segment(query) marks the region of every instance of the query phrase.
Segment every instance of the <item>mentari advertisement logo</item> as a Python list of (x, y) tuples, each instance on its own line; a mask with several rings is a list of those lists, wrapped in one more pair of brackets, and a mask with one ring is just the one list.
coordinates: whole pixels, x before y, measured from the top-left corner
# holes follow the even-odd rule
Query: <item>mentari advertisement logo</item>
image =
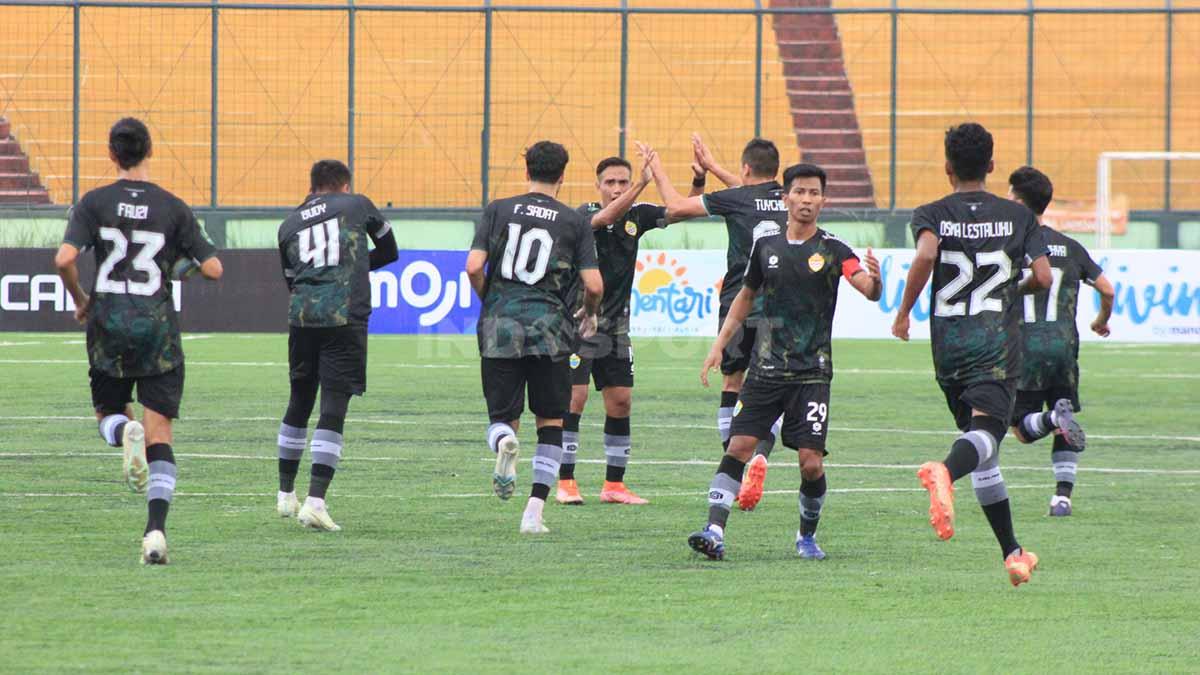
[(647, 251), (640, 256), (637, 264), (630, 304), (630, 322), (632, 335), (655, 336), (711, 335), (715, 333), (718, 305), (718, 288), (724, 274), (722, 259), (702, 251)]

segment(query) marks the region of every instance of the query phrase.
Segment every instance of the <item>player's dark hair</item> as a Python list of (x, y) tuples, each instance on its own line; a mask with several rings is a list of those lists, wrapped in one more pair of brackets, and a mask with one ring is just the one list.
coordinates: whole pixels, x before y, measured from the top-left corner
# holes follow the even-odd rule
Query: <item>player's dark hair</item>
[(132, 116), (118, 120), (112, 127), (109, 136), (109, 148), (121, 169), (127, 170), (141, 163), (149, 154), (152, 146), (149, 131), (144, 123)]
[(792, 183), (796, 178), (809, 178), (814, 177), (818, 178), (820, 183), (822, 195), (825, 191), (827, 180), (827, 174), (822, 168), (814, 164), (808, 163), (800, 163), (788, 167), (784, 172), (783, 181), (783, 185), (785, 192), (790, 191)]
[(780, 157), (778, 149), (772, 141), (761, 138), (755, 138), (748, 142), (743, 151), (741, 161), (743, 165), (748, 165), (752, 174), (756, 177), (763, 178), (773, 178), (777, 175), (780, 164)]
[(632, 174), (632, 166), (630, 162), (620, 157), (613, 156), (604, 159), (600, 161), (596, 168), (596, 174), (598, 178), (606, 169), (616, 166), (627, 168)]
[(340, 160), (327, 159), (315, 162), (312, 166), (310, 173), (310, 193), (339, 191), (351, 182), (351, 173), (348, 167)]
[(993, 156), (993, 137), (982, 125), (968, 122), (949, 128), (945, 135), (945, 157), (950, 164), (955, 176), (963, 181), (975, 181), (982, 180), (986, 177), (988, 166)]
[(536, 182), (553, 184), (559, 181), (562, 177), (569, 160), (568, 151), (560, 144), (546, 140), (535, 143), (525, 151), (525, 161), (530, 180)]
[(1042, 215), (1051, 201), (1053, 194), (1053, 185), (1049, 178), (1043, 173), (1037, 169), (1029, 166), (1023, 166), (1013, 171), (1008, 180), (1013, 192), (1024, 204), (1038, 215)]

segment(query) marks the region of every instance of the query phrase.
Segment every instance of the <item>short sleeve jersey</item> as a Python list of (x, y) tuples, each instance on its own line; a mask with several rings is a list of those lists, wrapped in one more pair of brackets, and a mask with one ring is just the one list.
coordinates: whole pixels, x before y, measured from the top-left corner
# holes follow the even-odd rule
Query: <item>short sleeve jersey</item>
[[(728, 233), (727, 256), (727, 272), (722, 283), (720, 294), (720, 302), (723, 307), (728, 307), (741, 289), (743, 277), (753, 242), (764, 236), (782, 233), (786, 227), (788, 212), (783, 200), (783, 189), (776, 181), (732, 188), (705, 194), (702, 198), (705, 208), (710, 215), (724, 217)], [(761, 308), (761, 302), (756, 301), (752, 315), (757, 315)]]
[[(618, 222), (599, 229), (593, 229), (599, 268), (603, 279), (604, 293), (598, 324), (598, 334), (610, 336), (627, 336), (629, 331), (630, 299), (636, 268), (639, 243), (642, 236), (653, 229), (666, 227), (666, 207), (645, 203), (635, 203)], [(592, 216), (603, 208), (598, 202), (582, 205), (578, 210), (590, 228)], [(572, 295), (573, 306), (578, 306), (583, 291), (578, 283)]]
[(751, 369), (752, 377), (803, 382), (829, 383), (833, 374), (831, 336), (840, 279), (844, 276), (848, 278), (860, 270), (859, 259), (848, 244), (819, 228), (813, 236), (803, 241), (792, 241), (784, 234), (764, 236), (754, 243), (744, 278), (745, 287), (757, 291), (762, 300), (762, 311)]
[(330, 327), (367, 323), (371, 312), (368, 238), (376, 240), (390, 230), (390, 225), (370, 200), (362, 195), (336, 192), (311, 195), (284, 220), (278, 231), (278, 244), (283, 272), (290, 284), (289, 324), (298, 327)]
[(595, 240), (591, 229), (577, 211), (546, 195), (531, 193), (493, 201), (484, 210), (471, 247), (488, 254), (487, 280), (477, 332), (480, 355), (487, 358), (520, 358), (528, 356), (564, 357), (572, 352), (577, 332), (573, 316), (571, 291), (580, 270), (598, 268)]
[(87, 326), (88, 356), (92, 367), (112, 377), (125, 378), (153, 376), (173, 370), (184, 363), (177, 313), (174, 308), (171, 270), (177, 259), (190, 258), (201, 264), (216, 254), (216, 249), (208, 239), (189, 207), (173, 194), (150, 182), (122, 180), (88, 192), (70, 211), (64, 242), (83, 250), (94, 249), (97, 268)]
[(1053, 283), (1050, 288), (1022, 297), (1023, 339), (1023, 364), (1018, 389), (1038, 391), (1059, 387), (1074, 389), (1078, 384), (1078, 358), (1079, 338), (1076, 322), (1076, 316), (1080, 283), (1093, 285), (1102, 273), (1100, 266), (1095, 263), (1085, 248), (1074, 239), (1043, 225), (1039, 228), (1047, 243)]
[(911, 224), (914, 241), (927, 229), (939, 238), (938, 256), (933, 273), (933, 309), (931, 317), (931, 343), (937, 379), (943, 384), (967, 385), (983, 381), (1004, 381), (1019, 377), (1021, 365), (1021, 302), (1017, 290), (1022, 261), (1047, 255), (1046, 245), (1033, 213), (1022, 204), (984, 192), (960, 192), (914, 210)]

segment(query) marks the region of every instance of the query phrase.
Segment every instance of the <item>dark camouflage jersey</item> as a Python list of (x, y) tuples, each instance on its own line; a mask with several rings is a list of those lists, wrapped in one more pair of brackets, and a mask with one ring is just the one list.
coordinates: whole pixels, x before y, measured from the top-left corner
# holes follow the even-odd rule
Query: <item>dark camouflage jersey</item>
[(370, 271), (368, 237), (376, 242), (390, 230), (390, 225), (369, 199), (363, 195), (344, 193), (325, 193), (310, 196), (283, 221), (278, 232), (278, 243), (283, 271), (291, 290), (289, 325), (300, 327), (329, 327), (367, 323), (371, 310)]
[(89, 192), (71, 209), (63, 242), (83, 250), (94, 248), (98, 272), (92, 291), (86, 334), (90, 366), (112, 377), (129, 378), (157, 375), (173, 370), (185, 362), (172, 292), (171, 269), (179, 258), (190, 258), (200, 264), (217, 254), (187, 204), (151, 182), (120, 180)]
[(1051, 288), (1022, 297), (1023, 339), (1023, 365), (1018, 384), (1018, 389), (1038, 391), (1061, 387), (1075, 390), (1078, 385), (1078, 359), (1079, 337), (1076, 322), (1077, 301), (1081, 282), (1092, 286), (1103, 272), (1083, 246), (1073, 239), (1046, 226), (1038, 228), (1047, 242), (1052, 275)]
[(562, 357), (572, 353), (577, 331), (573, 317), (571, 291), (580, 270), (597, 268), (597, 257), (593, 232), (577, 211), (544, 194), (531, 193), (520, 196), (493, 201), (484, 209), (471, 248), (487, 252), (487, 280), (477, 332), (481, 356), (489, 358), (519, 358), (527, 356)]
[(1005, 381), (1019, 376), (1021, 360), (1020, 299), (1017, 288), (1022, 261), (1046, 255), (1046, 245), (1033, 213), (1023, 205), (985, 192), (960, 192), (914, 210), (911, 227), (915, 241), (926, 228), (939, 237), (938, 256), (933, 273), (933, 309), (931, 315), (931, 343), (937, 379), (942, 384), (966, 385), (983, 381)]
[[(605, 346), (620, 349), (628, 346), (630, 301), (637, 260), (640, 239), (648, 231), (666, 226), (666, 207), (645, 203), (634, 203), (622, 218), (613, 224), (593, 230), (598, 258), (598, 265), (603, 279), (604, 293), (599, 317), (597, 335), (580, 348), (590, 352), (586, 356), (593, 358), (605, 355)], [(578, 210), (589, 226), (594, 215), (603, 208), (597, 201), (580, 206)], [(572, 306), (577, 308), (582, 302), (582, 286), (577, 279), (571, 292)]]
[(858, 258), (847, 243), (818, 228), (813, 236), (801, 242), (790, 241), (786, 234), (768, 235), (757, 240), (752, 249), (744, 280), (745, 287), (757, 291), (763, 302), (762, 316), (759, 321), (751, 375), (755, 378), (829, 383), (833, 373), (831, 335), (840, 279), (859, 271)]
[[(740, 290), (749, 255), (754, 241), (763, 236), (781, 233), (786, 227), (788, 213), (783, 201), (784, 190), (773, 180), (766, 183), (732, 188), (706, 194), (702, 197), (705, 208), (710, 215), (724, 217), (728, 233), (727, 256), (727, 272), (723, 280), (719, 297), (721, 306), (728, 308)], [(757, 300), (750, 316), (757, 316), (761, 310), (761, 300)]]

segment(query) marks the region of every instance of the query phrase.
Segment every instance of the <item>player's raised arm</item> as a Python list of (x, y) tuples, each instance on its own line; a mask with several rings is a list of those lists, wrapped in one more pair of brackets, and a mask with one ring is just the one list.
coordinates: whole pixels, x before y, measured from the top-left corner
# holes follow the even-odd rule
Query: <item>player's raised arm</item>
[(852, 286), (868, 299), (873, 302), (878, 301), (882, 293), (882, 286), (879, 263), (873, 254), (872, 249), (868, 248), (864, 261), (866, 268), (857, 265), (857, 260), (852, 259), (855, 264), (849, 273), (848, 279)]
[(728, 187), (738, 187), (743, 185), (742, 179), (737, 175), (729, 171), (720, 165), (697, 133), (693, 133), (692, 140), (695, 161), (703, 170), (714, 174)]
[(591, 216), (590, 224), (593, 230), (604, 228), (617, 222), (627, 213), (645, 188), (653, 180), (649, 165), (651, 161), (656, 155), (655, 151), (647, 146), (648, 155), (643, 155), (644, 162), (638, 180), (628, 189), (602, 209)]
[(636, 142), (639, 152), (646, 156), (651, 155), (650, 167), (654, 180), (666, 207), (668, 223), (695, 218), (702, 217), (709, 215), (702, 196), (688, 197), (683, 196), (674, 188), (661, 163), (661, 158), (644, 143)]
[(908, 274), (901, 304), (893, 324), (892, 334), (904, 341), (908, 341), (909, 335), (910, 313), (928, 282), (937, 258), (938, 238), (932, 229), (921, 229), (918, 235), (916, 253)]

